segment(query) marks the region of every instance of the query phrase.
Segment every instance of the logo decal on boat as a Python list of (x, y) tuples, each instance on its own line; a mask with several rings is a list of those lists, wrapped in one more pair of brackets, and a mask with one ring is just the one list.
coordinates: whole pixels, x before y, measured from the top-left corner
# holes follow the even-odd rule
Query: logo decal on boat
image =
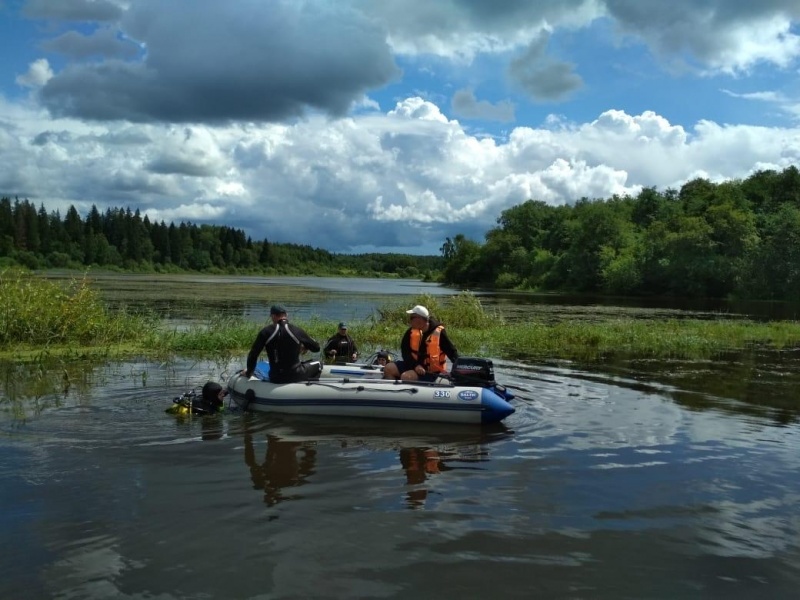
[(471, 390), (464, 390), (458, 393), (458, 398), (467, 401), (471, 401), (477, 399), (479, 395), (477, 391)]

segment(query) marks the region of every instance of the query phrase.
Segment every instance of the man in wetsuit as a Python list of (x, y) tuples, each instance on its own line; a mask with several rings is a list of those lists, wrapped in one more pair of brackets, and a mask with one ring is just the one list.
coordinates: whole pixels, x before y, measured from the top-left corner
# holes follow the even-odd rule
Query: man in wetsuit
[(338, 326), (337, 333), (332, 336), (326, 343), (324, 347), (324, 353), (326, 357), (339, 364), (343, 364), (349, 362), (355, 362), (358, 357), (358, 351), (356, 343), (348, 333), (348, 329), (346, 323), (342, 322)]
[(271, 307), (270, 313), (272, 324), (266, 326), (259, 332), (252, 346), (247, 359), (247, 367), (242, 373), (249, 377), (254, 372), (259, 354), (266, 348), (270, 366), (269, 377), (270, 382), (277, 383), (290, 383), (318, 377), (322, 369), (321, 363), (317, 361), (300, 361), (300, 355), (308, 350), (315, 352), (320, 350), (320, 345), (301, 328), (288, 322), (286, 309), (281, 306), (276, 305)]

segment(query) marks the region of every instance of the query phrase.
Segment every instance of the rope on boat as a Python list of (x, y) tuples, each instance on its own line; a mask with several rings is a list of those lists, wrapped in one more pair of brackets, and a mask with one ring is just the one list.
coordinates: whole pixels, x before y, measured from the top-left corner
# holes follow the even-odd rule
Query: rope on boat
[[(389, 386), (381, 387), (377, 387), (369, 388), (363, 385), (359, 385), (356, 389), (356, 391), (388, 392), (399, 393), (407, 393), (414, 394), (418, 393), (418, 388), (391, 389)], [(309, 381), (305, 383), (309, 386), (320, 386), (329, 388), (340, 391), (352, 391), (352, 388), (346, 388), (330, 383), (324, 383), (321, 381), (317, 380), (315, 381)], [(348, 383), (348, 380), (344, 380), (343, 383)]]

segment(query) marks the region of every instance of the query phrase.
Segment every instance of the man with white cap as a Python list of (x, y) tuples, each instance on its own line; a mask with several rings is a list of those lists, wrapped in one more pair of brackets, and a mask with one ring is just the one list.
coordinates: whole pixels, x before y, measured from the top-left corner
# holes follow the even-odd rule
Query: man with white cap
[(456, 361), (458, 354), (457, 350), (447, 335), (443, 325), (433, 317), (425, 306), (417, 305), (405, 312), (409, 315), (410, 326), (403, 336), (400, 347), (403, 360), (388, 363), (384, 369), (384, 379), (401, 379), (407, 381), (434, 381), (440, 376), (447, 373), (446, 368), (446, 360)]

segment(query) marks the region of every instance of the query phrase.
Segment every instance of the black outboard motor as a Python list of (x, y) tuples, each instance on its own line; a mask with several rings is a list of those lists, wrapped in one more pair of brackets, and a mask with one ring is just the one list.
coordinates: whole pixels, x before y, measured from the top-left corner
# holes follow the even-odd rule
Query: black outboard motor
[(504, 386), (495, 382), (493, 363), (490, 359), (474, 357), (459, 357), (453, 364), (450, 373), (451, 382), (455, 385), (468, 385), (484, 387), (491, 390), (508, 401), (512, 400), (516, 396)]
[(491, 359), (471, 357), (458, 357), (452, 366), (451, 373), (451, 379), (454, 384), (471, 385), (478, 385), (483, 387), (487, 387), (495, 384), (493, 364)]

